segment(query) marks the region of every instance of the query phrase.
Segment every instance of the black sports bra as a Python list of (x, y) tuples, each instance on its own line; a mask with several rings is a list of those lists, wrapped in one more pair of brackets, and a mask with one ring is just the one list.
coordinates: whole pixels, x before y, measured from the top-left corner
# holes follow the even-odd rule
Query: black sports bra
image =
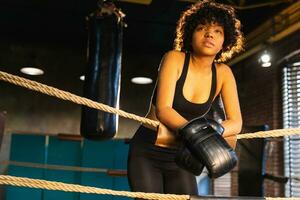
[[(172, 107), (181, 115), (188, 120), (201, 116), (207, 113), (209, 110), (213, 101), (214, 96), (216, 92), (216, 85), (217, 81), (216, 68), (214, 63), (213, 62), (212, 69), (212, 81), (211, 86), (210, 95), (208, 99), (205, 103), (194, 103), (187, 100), (183, 95), (183, 89), (184, 83), (186, 78), (189, 65), (190, 58), (190, 54), (186, 52), (185, 59), (183, 69), (180, 77), (176, 84), (175, 94), (174, 96), (173, 105)], [(155, 86), (152, 97), (152, 104), (156, 105), (156, 96), (157, 90), (155, 84)]]

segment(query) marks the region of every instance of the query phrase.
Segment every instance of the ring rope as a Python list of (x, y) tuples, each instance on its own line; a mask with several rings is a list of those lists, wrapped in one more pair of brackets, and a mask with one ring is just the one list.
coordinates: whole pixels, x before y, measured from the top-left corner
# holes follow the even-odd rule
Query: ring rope
[(96, 102), (91, 100), (62, 90), (33, 81), (4, 72), (0, 71), (0, 79), (7, 82), (20, 86), (24, 87), (28, 89), (36, 91), (52, 96), (56, 97), (60, 99), (67, 100), (80, 105), (83, 105), (110, 113), (116, 114), (125, 118), (131, 119), (144, 123), (148, 124), (152, 126), (157, 127), (159, 124), (159, 122), (135, 115), (106, 105), (101, 103)]
[[(61, 99), (65, 100), (70, 101), (77, 104), (86, 106), (110, 113), (116, 114), (125, 118), (131, 119), (150, 125), (154, 127), (159, 127), (159, 121), (152, 120), (114, 108), (101, 103), (96, 102), (91, 100), (59, 89), (43, 84), (17, 76), (1, 71), (0, 72), (0, 80), (2, 80), (25, 88), (43, 93)], [(281, 129), (266, 131), (258, 131), (260, 132), (241, 134), (237, 135), (237, 139), (265, 138), (268, 137), (278, 137), (292, 135), (300, 134), (300, 128), (291, 128), (287, 129)]]
[(300, 200), (300, 197), (265, 197), (266, 200)]
[(24, 178), (12, 176), (4, 175), (0, 175), (0, 184), (5, 185), (9, 185), (35, 188), (51, 190), (56, 190), (68, 192), (92, 193), (95, 194), (107, 195), (124, 196), (134, 198), (139, 198), (155, 200), (163, 199), (168, 200), (185, 200), (190, 199), (190, 195), (183, 195), (165, 194), (151, 193), (137, 192), (121, 191), (117, 191), (109, 189), (103, 189), (94, 187), (78, 185), (79, 184), (72, 184), (64, 183), (53, 181), (47, 181), (38, 179)]
[(295, 135), (299, 135), (300, 133), (300, 128), (288, 128), (286, 129), (280, 129), (265, 131), (260, 131), (253, 133), (249, 133), (241, 134), (237, 135), (237, 139), (245, 139), (260, 138), (275, 137), (288, 136)]
[[(25, 178), (13, 176), (5, 175), (0, 175), (0, 185), (8, 185), (20, 187), (26, 187), (33, 188), (50, 190), (54, 190), (68, 192), (74, 192), (105, 195), (124, 196), (134, 198), (138, 198), (156, 200), (187, 200), (191, 199), (191, 195), (183, 195), (167, 194), (149, 193), (139, 192), (119, 191), (108, 189), (103, 189), (94, 187), (86, 186), (75, 184), (64, 183), (55, 181), (48, 181), (37, 179)], [(300, 197), (264, 197), (264, 199), (269, 200), (300, 200)]]

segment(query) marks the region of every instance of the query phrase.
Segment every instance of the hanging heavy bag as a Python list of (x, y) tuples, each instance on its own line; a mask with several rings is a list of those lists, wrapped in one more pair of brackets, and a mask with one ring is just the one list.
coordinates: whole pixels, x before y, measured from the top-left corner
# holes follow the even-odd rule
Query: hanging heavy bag
[[(122, 23), (120, 23), (120, 18), (114, 14), (104, 14), (99, 11), (94, 13), (87, 18), (88, 32), (88, 46), (87, 50), (88, 56), (88, 62), (86, 70), (83, 95), (87, 98), (113, 107), (118, 108), (119, 104), (121, 68), (122, 44)], [(99, 140), (109, 139), (115, 136), (118, 129), (118, 117), (117, 115), (82, 106), (81, 121), (80, 131), (82, 136), (88, 139)]]

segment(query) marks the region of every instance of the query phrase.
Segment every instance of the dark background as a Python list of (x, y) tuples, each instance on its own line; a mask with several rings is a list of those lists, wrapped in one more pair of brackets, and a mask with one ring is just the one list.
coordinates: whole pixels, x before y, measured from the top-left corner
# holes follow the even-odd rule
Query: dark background
[[(62, 1), (54, 0), (33, 0), (21, 1), (1, 0), (0, 5), (0, 70), (41, 82), (82, 96), (83, 83), (78, 77), (84, 73), (86, 65), (86, 58), (87, 34), (85, 16), (97, 9), (97, 0), (66, 0)], [(144, 76), (150, 77), (155, 81), (158, 67), (161, 57), (166, 51), (171, 50), (176, 24), (181, 12), (186, 9), (194, 1), (164, 0), (153, 0), (149, 5), (134, 2), (116, 1), (116, 5), (126, 14), (125, 21), (129, 28), (124, 28), (120, 109), (143, 116), (146, 114), (152, 90), (154, 84), (146, 85), (135, 85), (130, 82), (131, 77)], [(6, 130), (26, 132), (53, 133), (66, 133), (79, 134), (80, 106), (69, 103), (15, 86), (0, 81), (0, 110), (6, 111), (7, 115)], [(249, 1), (241, 0), (226, 0), (217, 2), (233, 5), (237, 8), (237, 13), (243, 25), (243, 30), (246, 35), (279, 11), (296, 1), (254, 0)], [(132, 120), (121, 119), (118, 137), (131, 137), (138, 124)], [(39, 66), (45, 71), (45, 75), (33, 77), (21, 74), (19, 70), (23, 66)]]
[[(84, 73), (86, 66), (87, 33), (85, 19), (87, 15), (97, 9), (97, 0), (66, 0), (62, 1), (54, 0), (32, 0), (22, 1), (0, 0), (0, 70), (41, 82), (82, 96), (83, 83), (78, 77)], [(195, 1), (163, 0), (152, 0), (150, 4), (140, 4), (146, 0), (134, 3), (129, 0), (116, 1), (117, 6), (126, 14), (125, 21), (129, 25), (124, 31), (122, 65), (120, 109), (143, 116), (146, 114), (150, 98), (154, 84), (146, 85), (136, 85), (131, 83), (130, 79), (136, 76), (149, 76), (155, 81), (160, 60), (164, 53), (172, 48), (176, 23), (182, 11)], [(296, 55), (285, 63), (275, 64), (287, 55), (300, 49), (300, 36), (299, 29), (281, 40), (268, 45), (273, 54), (272, 67), (263, 69), (257, 61), (261, 52), (258, 52), (231, 66), (236, 78), (244, 125), (253, 126), (268, 124), (271, 129), (282, 128), (282, 103), (281, 84), (282, 68), (288, 63), (300, 61), (300, 54)], [(0, 111), (6, 111), (6, 124), (5, 133), (16, 133), (14, 132), (45, 134), (55, 134), (60, 133), (79, 134), (80, 116), (80, 106), (22, 88), (0, 81)], [(267, 20), (273, 24), (274, 17), (282, 10), (300, 0), (225, 0), (217, 2), (233, 5), (243, 25), (243, 31), (246, 36)], [(270, 140), (270, 152), (266, 168), (272, 174), (283, 175), (283, 140)], [(118, 138), (129, 138), (133, 135), (139, 124), (135, 121), (120, 118)], [(284, 196), (284, 185), (266, 180), (265, 196)], [(294, 23), (284, 25), (288, 20), (281, 22), (280, 17), (275, 24), (256, 37), (259, 43), (265, 43), (265, 39), (271, 37), (274, 26), (281, 25), (287, 30)], [(46, 72), (41, 76), (29, 76), (21, 74), (19, 70), (23, 66), (39, 66)], [(8, 160), (10, 139), (10, 134), (6, 134), (1, 149), (0, 160)], [(237, 176), (233, 173), (231, 195), (237, 197)], [(245, 55), (251, 49), (246, 45)], [(246, 44), (253, 43), (253, 40), (247, 40)], [(273, 32), (274, 36), (283, 30)]]

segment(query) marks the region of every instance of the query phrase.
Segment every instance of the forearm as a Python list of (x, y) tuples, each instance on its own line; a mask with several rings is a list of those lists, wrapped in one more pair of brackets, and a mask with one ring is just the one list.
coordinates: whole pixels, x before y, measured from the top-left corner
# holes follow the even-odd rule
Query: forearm
[(183, 117), (175, 110), (174, 109), (169, 107), (164, 107), (166, 108), (158, 109), (157, 109), (156, 113), (158, 120), (170, 129), (174, 131), (176, 131), (185, 124), (187, 123), (187, 120)]
[(228, 137), (235, 136), (241, 132), (242, 126), (242, 120), (234, 120), (228, 119), (230, 120), (226, 120), (222, 122), (222, 126), (223, 126), (225, 130), (224, 129), (223, 137)]

